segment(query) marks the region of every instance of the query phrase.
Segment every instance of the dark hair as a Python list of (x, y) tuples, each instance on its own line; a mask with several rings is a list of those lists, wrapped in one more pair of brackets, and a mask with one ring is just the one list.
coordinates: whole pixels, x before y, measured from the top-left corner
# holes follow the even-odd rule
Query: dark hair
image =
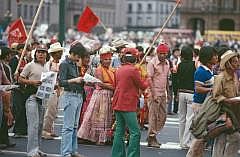
[(1, 50), (0, 59), (6, 59), (9, 54), (11, 53), (11, 49), (10, 49), (7, 47), (0, 47)]
[(24, 48), (25, 44), (18, 44), (16, 49), (19, 50)]
[(143, 52), (144, 50), (145, 49), (141, 46), (137, 46), (136, 48), (139, 52)]
[(183, 60), (192, 60), (193, 56), (193, 49), (191, 47), (187, 46), (183, 46), (181, 50), (181, 57), (185, 59)]
[(179, 48), (175, 48), (172, 50), (172, 54), (173, 54), (177, 51), (181, 51), (180, 50)]
[(150, 49), (150, 53), (149, 51), (148, 56), (152, 53), (154, 53), (154, 48), (152, 46), (151, 50), (150, 47), (148, 47), (145, 52), (146, 54), (149, 50)]
[(136, 63), (137, 60), (136, 57), (132, 56), (124, 56), (124, 60), (126, 64), (126, 62), (131, 63)]
[[(37, 63), (36, 53), (39, 51), (37, 49), (34, 54), (34, 62)], [(44, 52), (47, 54), (46, 59), (46, 61), (49, 61), (50, 60), (50, 56), (47, 51)]]
[(87, 50), (86, 49), (80, 42), (76, 42), (75, 44), (75, 42), (71, 45), (69, 53), (71, 54), (78, 55), (82, 58), (88, 54)]
[(213, 56), (217, 55), (217, 51), (214, 47), (210, 46), (205, 46), (201, 48), (199, 54), (199, 59), (202, 64), (205, 65), (211, 60)]
[(225, 47), (220, 47), (217, 54), (218, 54), (218, 60), (220, 63), (221, 57), (222, 55), (229, 50), (232, 50), (230, 48), (226, 46), (227, 47), (223, 46)]
[(195, 55), (199, 56), (199, 54), (200, 50), (196, 48), (194, 48), (193, 51)]

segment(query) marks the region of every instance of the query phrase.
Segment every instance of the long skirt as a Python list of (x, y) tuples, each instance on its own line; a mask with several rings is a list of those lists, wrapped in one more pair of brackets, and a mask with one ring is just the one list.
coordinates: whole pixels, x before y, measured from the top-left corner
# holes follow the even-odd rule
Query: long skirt
[(84, 117), (86, 111), (91, 99), (94, 89), (94, 87), (90, 86), (84, 86), (84, 89), (86, 93), (86, 98), (82, 106), (80, 115), (79, 126), (80, 127), (83, 121), (83, 117)]
[(112, 137), (108, 134), (111, 132), (112, 122), (112, 108), (111, 99), (114, 93), (110, 90), (94, 90), (94, 91), (89, 104), (85, 113), (82, 124), (78, 132), (78, 137), (82, 139), (88, 140), (92, 142), (101, 143), (105, 143), (110, 141)]

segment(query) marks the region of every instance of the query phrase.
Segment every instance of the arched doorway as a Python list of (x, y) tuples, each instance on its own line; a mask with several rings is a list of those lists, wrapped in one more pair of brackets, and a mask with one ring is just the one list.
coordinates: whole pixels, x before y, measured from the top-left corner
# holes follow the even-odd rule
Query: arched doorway
[(201, 18), (193, 18), (189, 20), (188, 23), (188, 28), (193, 30), (193, 32), (197, 32), (195, 31), (200, 30), (201, 34), (204, 35), (205, 27), (205, 21)]
[(219, 21), (219, 30), (232, 31), (236, 30), (235, 29), (235, 25), (234, 20), (230, 19), (223, 19)]

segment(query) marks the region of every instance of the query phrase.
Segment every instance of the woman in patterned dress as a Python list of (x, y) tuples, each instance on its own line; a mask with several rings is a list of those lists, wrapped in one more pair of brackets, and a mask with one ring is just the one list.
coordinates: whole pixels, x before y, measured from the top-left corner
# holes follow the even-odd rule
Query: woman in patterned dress
[(110, 141), (111, 137), (109, 135), (110, 130), (111, 132), (112, 120), (112, 106), (111, 99), (113, 95), (114, 70), (110, 67), (111, 60), (113, 48), (108, 46), (105, 46), (100, 49), (100, 60), (101, 64), (98, 67), (95, 72), (95, 77), (102, 81), (101, 83), (96, 84), (96, 88), (94, 91), (89, 104), (85, 113), (82, 124), (78, 132), (78, 137), (82, 139), (94, 142), (101, 145), (106, 143)]

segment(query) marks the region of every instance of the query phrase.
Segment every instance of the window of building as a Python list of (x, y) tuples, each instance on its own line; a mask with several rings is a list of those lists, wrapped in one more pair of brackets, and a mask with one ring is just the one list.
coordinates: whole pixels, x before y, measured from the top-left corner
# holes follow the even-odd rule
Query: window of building
[(138, 3), (137, 7), (138, 5), (137, 10), (138, 12), (142, 12), (142, 5), (143, 4), (139, 3)]
[(24, 5), (24, 13), (23, 17), (26, 18), (28, 18), (28, 6), (26, 5)]
[(165, 13), (168, 14), (169, 14), (168, 4), (165, 4)]
[(132, 4), (128, 4), (128, 13), (132, 13)]
[(142, 24), (142, 17), (138, 16), (137, 19), (137, 26), (141, 26)]
[(152, 17), (147, 17), (147, 25), (151, 25), (152, 23)]
[(128, 17), (128, 25), (132, 25), (132, 18), (130, 17)]
[(44, 21), (45, 19), (45, 7), (43, 6), (41, 10), (41, 21), (44, 22), (46, 21)]
[(160, 13), (162, 14), (164, 12), (164, 8), (162, 2), (160, 5)]
[(148, 12), (152, 12), (152, 4), (149, 3), (147, 9), (148, 7)]
[(20, 3), (17, 8), (17, 13), (18, 17), (22, 16), (22, 5)]
[(31, 4), (30, 9), (29, 15), (30, 17), (28, 18), (32, 18), (34, 15), (34, 8)]

